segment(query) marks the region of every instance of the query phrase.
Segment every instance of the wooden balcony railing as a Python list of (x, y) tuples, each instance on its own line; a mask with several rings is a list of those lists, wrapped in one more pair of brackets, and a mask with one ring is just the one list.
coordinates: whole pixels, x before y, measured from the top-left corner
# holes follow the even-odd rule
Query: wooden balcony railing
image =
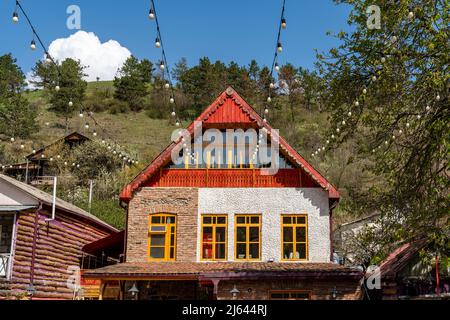
[(205, 187), (216, 188), (265, 187), (269, 188), (284, 187), (313, 187), (316, 185), (299, 169), (281, 169), (274, 175), (261, 175), (261, 169), (164, 169), (150, 179), (146, 186), (151, 187)]

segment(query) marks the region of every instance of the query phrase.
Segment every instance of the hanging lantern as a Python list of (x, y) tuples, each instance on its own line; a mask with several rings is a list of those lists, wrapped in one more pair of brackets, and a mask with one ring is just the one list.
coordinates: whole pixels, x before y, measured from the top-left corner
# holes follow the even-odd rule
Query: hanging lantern
[(155, 13), (153, 9), (154, 8), (150, 8), (148, 16), (150, 20), (156, 19), (155, 18)]
[(155, 41), (155, 47), (160, 48), (161, 47), (161, 43), (159, 38), (157, 37)]
[(175, 117), (176, 116), (176, 112), (174, 111), (171, 113), (172, 117)]
[(172, 105), (175, 101), (173, 97), (171, 97), (169, 101)]
[(60, 86), (58, 85), (55, 86), (55, 91), (58, 92), (60, 91)]
[(69, 107), (73, 107), (73, 102), (71, 101), (69, 101), (68, 105)]
[(267, 102), (269, 102), (269, 104), (272, 100), (270, 96), (267, 98)]
[(31, 50), (34, 50), (32, 51), (36, 50), (36, 44), (34, 38), (31, 42), (30, 46)]
[(278, 41), (277, 48), (278, 52), (282, 53), (281, 52), (283, 51), (282, 44), (279, 42)]
[(164, 87), (166, 88), (164, 89), (169, 89), (170, 88), (170, 84), (167, 82)]
[(287, 25), (286, 20), (287, 19), (283, 18), (282, 17), (281, 24), (282, 29), (286, 29)]
[(19, 17), (17, 12), (14, 12), (13, 14), (12, 21), (15, 23), (19, 22)]

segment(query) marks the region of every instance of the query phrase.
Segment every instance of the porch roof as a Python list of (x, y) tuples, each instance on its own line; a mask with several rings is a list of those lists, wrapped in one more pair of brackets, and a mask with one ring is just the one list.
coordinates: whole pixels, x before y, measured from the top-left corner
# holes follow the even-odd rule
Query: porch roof
[(360, 270), (346, 267), (330, 263), (295, 263), (285, 262), (281, 263), (259, 262), (148, 262), (144, 263), (124, 263), (113, 265), (98, 269), (84, 271), (83, 275), (85, 278), (102, 279), (131, 279), (178, 278), (189, 277), (193, 279), (212, 278), (232, 278), (241, 277), (250, 278), (255, 277), (259, 278), (264, 277), (299, 277), (303, 276), (312, 277), (343, 277), (362, 278), (362, 273)]

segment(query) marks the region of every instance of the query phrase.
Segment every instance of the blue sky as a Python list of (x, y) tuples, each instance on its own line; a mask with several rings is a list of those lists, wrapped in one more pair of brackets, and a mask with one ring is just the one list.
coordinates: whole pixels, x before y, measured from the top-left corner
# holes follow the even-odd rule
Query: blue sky
[[(227, 62), (234, 60), (240, 64), (248, 64), (252, 59), (256, 59), (260, 65), (269, 65), (272, 59), (282, 0), (230, 0), (224, 1), (214, 0), (155, 0), (159, 17), (168, 60), (171, 66), (182, 57), (186, 57), (190, 65), (195, 64), (200, 57), (208, 56), (213, 62), (217, 59)], [(156, 33), (155, 23), (147, 18), (150, 1), (133, 0), (123, 1), (99, 0), (20, 0), (47, 46), (55, 39), (67, 37), (77, 31), (67, 29), (66, 22), (69, 15), (65, 12), (68, 6), (74, 4), (81, 8), (81, 15), (82, 30), (95, 33), (103, 43), (113, 38), (139, 58), (147, 58), (153, 61), (160, 60), (160, 51), (153, 46)], [(307, 68), (312, 68), (315, 60), (314, 49), (327, 50), (337, 44), (336, 40), (324, 33), (329, 30), (336, 32), (349, 29), (346, 22), (350, 8), (344, 5), (336, 5), (330, 0), (287, 0), (286, 6), (287, 30), (283, 32), (282, 39), (284, 50), (281, 56), (281, 62), (288, 62)], [(32, 35), (22, 16), (19, 24), (13, 24), (11, 19), (15, 0), (0, 0), (0, 54), (13, 53), (25, 73), (42, 57), (42, 50), (30, 51), (29, 46)]]

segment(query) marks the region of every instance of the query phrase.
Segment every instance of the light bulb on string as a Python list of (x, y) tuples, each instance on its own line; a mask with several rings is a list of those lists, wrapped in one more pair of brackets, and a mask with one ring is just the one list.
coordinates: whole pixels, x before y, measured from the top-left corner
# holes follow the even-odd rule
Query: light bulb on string
[(176, 112), (174, 111), (171, 113), (172, 117), (175, 117), (176, 116)]
[(80, 110), (79, 117), (82, 118), (84, 117), (84, 114), (82, 110)]
[(264, 113), (267, 114), (269, 113), (269, 109), (267, 108), (265, 108)]
[(175, 101), (173, 97), (171, 97), (169, 101), (172, 105)]
[(167, 81), (164, 86), (166, 88), (164, 89), (169, 89), (170, 87), (170, 85)]
[(283, 50), (281, 42), (278, 42), (277, 47), (277, 51), (281, 53)]
[(20, 146), (21, 149), (24, 149), (25, 147), (22, 143)]
[(373, 77), (372, 75), (372, 80), (373, 82), (377, 81), (377, 77), (374, 75)]
[(160, 48), (161, 47), (161, 43), (159, 38), (157, 37), (155, 40), (155, 46), (156, 48)]
[(427, 105), (426, 107), (426, 111), (429, 112), (431, 109), (431, 107)]
[(52, 60), (49, 54), (46, 54), (46, 58), (45, 61), (48, 65), (49, 64), (53, 61)]
[(269, 87), (272, 89), (275, 87), (274, 83), (270, 83)]
[(180, 122), (177, 118), (175, 125), (178, 127), (182, 124)]
[(156, 19), (155, 18), (155, 12), (153, 8), (150, 8), (148, 16), (150, 20)]
[(436, 101), (440, 101), (441, 99), (440, 95), (438, 94), (436, 97)]
[(89, 124), (87, 122), (84, 127), (86, 128), (84, 129), (89, 129)]
[(367, 89), (365, 88), (364, 87), (363, 92), (364, 95), (367, 94)]
[(58, 85), (55, 86), (55, 91), (58, 92), (60, 91), (60, 86)]
[(410, 127), (410, 123), (406, 123), (406, 127), (409, 128)]
[(286, 29), (287, 25), (286, 19), (284, 18), (282, 18), (281, 23), (281, 25), (282, 29)]
[(414, 12), (412, 11), (411, 10), (408, 14), (408, 19), (412, 20), (414, 17)]
[(14, 142), (15, 140), (14, 136), (13, 138), (12, 136), (10, 139), (11, 142)]
[(36, 44), (34, 38), (31, 42), (30, 46), (31, 50), (34, 50), (32, 51), (36, 50)]
[(17, 12), (15, 11), (13, 14), (12, 21), (15, 23), (19, 22), (19, 17)]
[(386, 62), (386, 58), (384, 57), (381, 58), (381, 63), (385, 63)]
[(348, 113), (349, 118), (350, 117), (352, 116), (352, 112), (350, 110)]
[(277, 72), (280, 71), (280, 67), (278, 63), (275, 63), (275, 69)]
[(358, 105), (360, 105), (358, 100), (357, 99), (354, 103), (355, 106), (358, 107), (360, 106)]
[(270, 96), (267, 98), (267, 102), (269, 102), (269, 104), (272, 100)]
[(164, 62), (162, 61), (161, 61), (159, 66), (161, 70), (164, 70), (165, 68)]
[(97, 135), (97, 133), (95, 129), (93, 132), (93, 136), (96, 137)]
[(68, 104), (69, 107), (73, 107), (73, 102), (71, 101), (69, 101)]

